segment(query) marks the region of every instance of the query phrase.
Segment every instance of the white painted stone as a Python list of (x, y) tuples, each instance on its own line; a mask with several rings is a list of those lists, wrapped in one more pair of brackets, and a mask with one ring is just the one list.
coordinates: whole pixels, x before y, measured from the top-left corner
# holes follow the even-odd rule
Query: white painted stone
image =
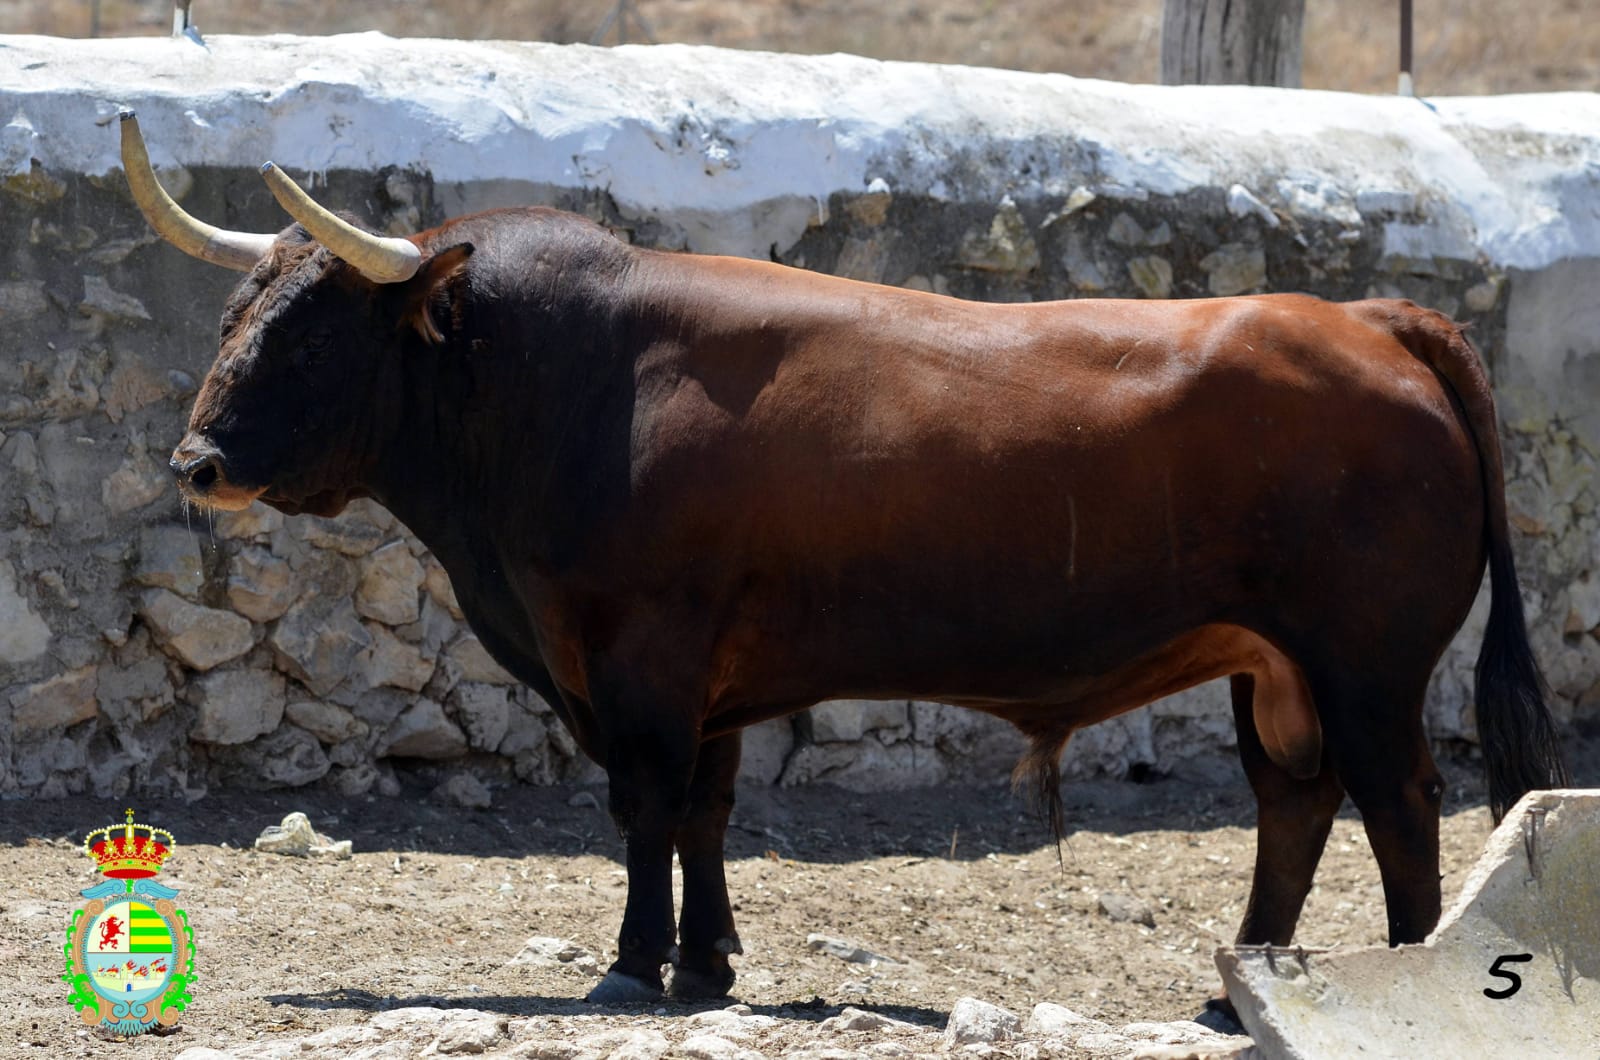
[(1015, 1037), (1021, 1027), (1021, 1021), (1013, 1012), (972, 997), (963, 997), (954, 1005), (945, 1030), (944, 1041), (948, 1046), (956, 1047), (974, 1043), (994, 1043), (1007, 1041)]
[(158, 644), (190, 668), (204, 671), (243, 655), (254, 645), (253, 632), (249, 620), (232, 612), (204, 607), (185, 600), (164, 589), (150, 589), (139, 597), (138, 613), (149, 627)]
[(18, 588), (15, 569), (9, 560), (0, 560), (0, 662), (15, 665), (32, 661), (45, 653), (52, 636), (50, 628), (43, 618), (33, 611), (31, 604)]
[(355, 598), (356, 608), (363, 616), (392, 625), (402, 625), (417, 621), (420, 616), (418, 594), (424, 579), (423, 568), (403, 541), (396, 541), (379, 548), (361, 561), (361, 576)]
[(285, 711), (285, 681), (280, 675), (267, 671), (229, 669), (209, 672), (190, 683), (190, 697), (198, 709), (198, 718), (190, 737), (198, 742), (220, 744), (241, 744), (271, 732), (278, 727)]
[(1278, 228), (1280, 221), (1276, 214), (1254, 194), (1242, 185), (1238, 183), (1231, 185), (1227, 193), (1227, 209), (1233, 216), (1240, 217), (1255, 216), (1270, 228)]

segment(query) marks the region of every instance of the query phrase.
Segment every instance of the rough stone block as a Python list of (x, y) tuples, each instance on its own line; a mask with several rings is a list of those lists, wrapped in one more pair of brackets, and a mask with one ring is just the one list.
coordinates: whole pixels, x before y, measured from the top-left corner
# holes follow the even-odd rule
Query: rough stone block
[(204, 607), (185, 600), (164, 589), (151, 589), (140, 596), (138, 613), (146, 622), (159, 645), (192, 669), (204, 671), (243, 655), (254, 645), (253, 632), (249, 620), (231, 612)]
[(335, 704), (319, 701), (298, 700), (287, 705), (285, 713), (289, 721), (313, 734), (325, 744), (337, 744), (364, 736), (368, 731), (367, 723), (357, 718), (351, 711)]
[(233, 782), (247, 788), (292, 788), (315, 782), (330, 772), (331, 763), (317, 739), (306, 731), (288, 725), (239, 749), (232, 754), (236, 772)]
[(170, 590), (184, 597), (193, 597), (204, 583), (201, 552), (193, 534), (185, 527), (167, 524), (142, 527), (138, 540), (138, 559), (132, 576), (138, 584)]
[(36, 613), (18, 587), (15, 569), (9, 561), (0, 561), (0, 662), (15, 665), (29, 662), (43, 655), (49, 645), (52, 635), (50, 627), (41, 616)]
[(432, 659), (424, 657), (418, 647), (400, 640), (385, 627), (376, 624), (367, 626), (371, 639), (371, 646), (356, 658), (357, 685), (369, 688), (388, 686), (419, 692), (427, 685), (434, 672), (435, 665)]
[(356, 591), (356, 608), (363, 616), (392, 625), (403, 625), (417, 621), (420, 616), (418, 593), (424, 580), (424, 570), (404, 542), (396, 541), (383, 546), (364, 558), (361, 564), (361, 578)]
[(261, 547), (245, 547), (231, 558), (226, 592), (230, 605), (240, 613), (257, 622), (269, 622), (281, 617), (304, 587), (296, 582), (289, 564)]
[(465, 753), (468, 747), (467, 739), (458, 726), (448, 718), (440, 704), (427, 699), (419, 699), (404, 711), (386, 733), (378, 749), (379, 756), (412, 757), (430, 759), (447, 759), (457, 757)]
[(359, 656), (372, 646), (372, 636), (358, 618), (349, 599), (312, 596), (295, 605), (279, 620), (270, 640), (280, 665), (315, 694), (325, 696), (349, 677)]
[(749, 727), (742, 734), (739, 778), (744, 781), (765, 785), (775, 784), (782, 774), (785, 765), (795, 746), (794, 723), (790, 717), (780, 717)]
[(447, 655), (461, 668), (460, 679), (480, 683), (503, 685), (514, 685), (518, 682), (492, 658), (475, 635), (466, 632), (447, 648)]
[(98, 666), (88, 665), (26, 687), (12, 695), (11, 735), (17, 739), (32, 737), (52, 730), (63, 729), (96, 716), (99, 710), (96, 694), (98, 682)]
[(506, 688), (465, 682), (452, 691), (450, 701), (472, 747), (479, 750), (496, 750), (508, 733), (511, 709)]
[(285, 711), (285, 681), (279, 674), (248, 669), (215, 671), (203, 675), (190, 684), (189, 696), (198, 708), (198, 720), (189, 737), (197, 742), (220, 744), (242, 744), (277, 729)]

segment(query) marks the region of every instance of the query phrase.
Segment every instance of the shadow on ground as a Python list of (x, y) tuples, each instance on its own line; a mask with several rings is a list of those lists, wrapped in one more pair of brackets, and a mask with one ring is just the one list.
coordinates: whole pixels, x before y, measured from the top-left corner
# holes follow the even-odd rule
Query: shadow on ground
[[(190, 804), (176, 800), (79, 798), (7, 801), (0, 813), (0, 845), (22, 845), (30, 839), (64, 839), (76, 845), (90, 829), (121, 820), (126, 806), (135, 805), (139, 817), (172, 831), (181, 842), (249, 847), (262, 829), (298, 809), (334, 839), (351, 839), (356, 850), (495, 856), (596, 854), (621, 862), (623, 847), (605, 811), (604, 785), (585, 789), (521, 787), (497, 788), (490, 810), (466, 810), (429, 801), (424, 788), (397, 796), (348, 798), (326, 790), (215, 793)], [(937, 856), (960, 861), (1037, 850), (1051, 841), (1047, 825), (1005, 786), (972, 784), (863, 795), (824, 785), (796, 788), (742, 787), (728, 839), (729, 858), (776, 856), (806, 862), (839, 863), (892, 855)], [(1224, 826), (1254, 827), (1256, 805), (1242, 777), (1225, 785), (1156, 777), (1143, 781), (1088, 781), (1063, 785), (1068, 837), (1079, 827), (1120, 834), (1156, 830), (1203, 831)], [(1486, 802), (1480, 765), (1462, 756), (1441, 761), (1448, 784), (1446, 814)], [(1600, 739), (1572, 739), (1566, 746), (1575, 786), (1600, 786)], [(1353, 820), (1355, 810), (1347, 803), (1341, 816)]]

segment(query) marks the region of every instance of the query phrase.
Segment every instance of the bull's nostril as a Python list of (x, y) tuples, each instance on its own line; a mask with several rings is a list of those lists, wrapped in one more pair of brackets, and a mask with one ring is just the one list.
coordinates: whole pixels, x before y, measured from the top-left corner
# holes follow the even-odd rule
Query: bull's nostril
[(212, 463), (208, 462), (191, 472), (189, 482), (195, 488), (203, 491), (208, 489), (216, 482), (218, 475), (215, 467)]

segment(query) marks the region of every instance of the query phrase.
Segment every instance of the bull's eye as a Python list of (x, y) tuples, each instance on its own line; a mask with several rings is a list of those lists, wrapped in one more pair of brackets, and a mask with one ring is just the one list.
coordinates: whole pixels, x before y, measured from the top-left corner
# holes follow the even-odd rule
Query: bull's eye
[(311, 329), (306, 333), (299, 347), (298, 359), (303, 367), (309, 367), (321, 362), (334, 349), (334, 333), (327, 327), (319, 326)]

